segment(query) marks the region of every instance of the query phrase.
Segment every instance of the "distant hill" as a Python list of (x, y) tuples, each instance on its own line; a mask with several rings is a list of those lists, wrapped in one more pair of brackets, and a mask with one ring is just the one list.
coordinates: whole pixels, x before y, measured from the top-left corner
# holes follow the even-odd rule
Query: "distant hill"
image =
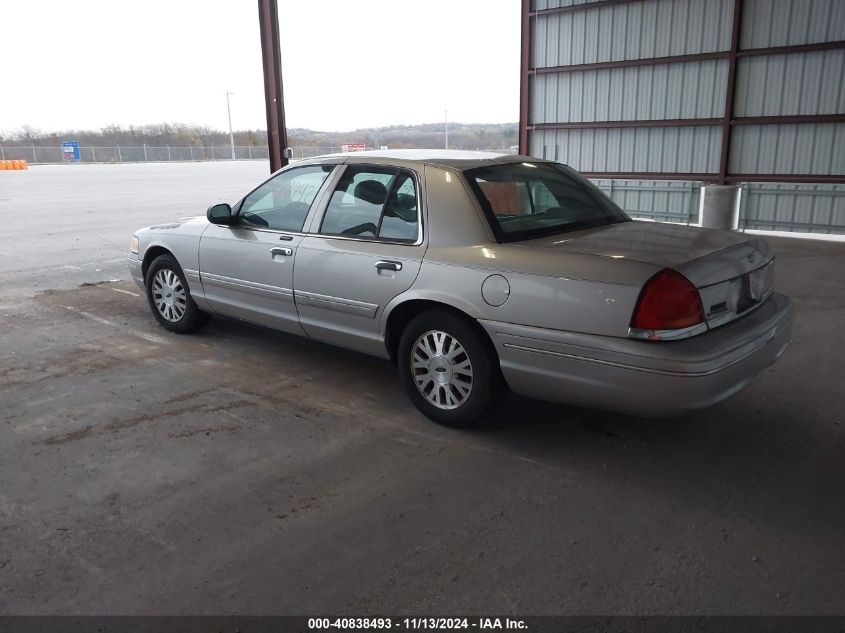
[[(348, 143), (362, 143), (370, 147), (377, 147), (385, 145), (395, 149), (444, 147), (444, 123), (430, 123), (417, 125), (399, 125), (360, 129), (347, 132), (326, 132), (297, 128), (288, 129), (289, 145), (293, 147), (303, 146), (330, 147)], [(498, 149), (507, 148), (517, 143), (518, 131), (518, 123), (487, 124), (467, 123), (449, 123), (449, 147), (459, 149)]]
[[(65, 140), (76, 140), (83, 146), (134, 146), (209, 147), (229, 144), (229, 136), (227, 132), (203, 126), (174, 123), (162, 123), (127, 127), (112, 125), (96, 130), (68, 130), (49, 132), (26, 126), (15, 132), (0, 134), (0, 144), (9, 147), (57, 147)], [(369, 147), (387, 146), (391, 148), (423, 148), (444, 147), (444, 126), (442, 122), (416, 125), (397, 125), (373, 128), (365, 128), (344, 132), (330, 132), (299, 128), (288, 128), (288, 146), (293, 147), (312, 147), (329, 148), (351, 143), (362, 143)], [(502, 149), (517, 144), (518, 123), (486, 124), (449, 122), (449, 147), (456, 149)], [(262, 146), (267, 144), (266, 130), (241, 130), (234, 132), (235, 144), (241, 146)]]

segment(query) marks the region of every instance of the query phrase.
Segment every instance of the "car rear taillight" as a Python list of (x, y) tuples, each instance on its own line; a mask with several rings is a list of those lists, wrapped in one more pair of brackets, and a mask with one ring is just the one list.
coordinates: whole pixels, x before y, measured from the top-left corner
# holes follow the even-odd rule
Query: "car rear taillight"
[(687, 278), (678, 272), (670, 269), (663, 269), (647, 281), (641, 292), (635, 308), (630, 327), (645, 330), (673, 330), (686, 328), (702, 323), (704, 319), (703, 306), (697, 289)]

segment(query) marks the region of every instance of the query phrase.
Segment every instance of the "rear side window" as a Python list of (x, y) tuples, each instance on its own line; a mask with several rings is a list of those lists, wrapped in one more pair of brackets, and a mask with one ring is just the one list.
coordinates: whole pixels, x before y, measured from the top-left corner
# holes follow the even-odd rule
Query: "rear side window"
[(352, 165), (347, 168), (331, 197), (320, 228), (320, 234), (376, 239), (404, 242), (414, 242), (418, 237), (419, 217), (416, 183), (412, 174), (404, 170), (388, 167)]
[(567, 167), (552, 163), (511, 163), (484, 167), (466, 171), (465, 176), (486, 214), (494, 233), (499, 241), (514, 241), (629, 220), (625, 213), (588, 181)]

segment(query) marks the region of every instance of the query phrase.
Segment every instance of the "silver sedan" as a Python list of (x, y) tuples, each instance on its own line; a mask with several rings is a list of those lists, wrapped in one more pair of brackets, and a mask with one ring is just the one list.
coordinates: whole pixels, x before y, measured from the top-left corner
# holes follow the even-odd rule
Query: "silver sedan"
[(646, 416), (675, 415), (713, 405), (737, 392), (783, 353), (789, 341), (793, 317), (791, 300), (774, 290), (774, 257), (765, 240), (752, 236), (683, 226), (634, 221), (580, 174), (561, 164), (523, 156), (451, 151), (381, 151), (324, 156), (285, 167), (233, 205), (214, 204), (204, 216), (141, 229), (132, 238), (129, 261), (132, 276), (145, 291), (152, 313), (162, 326), (176, 333), (194, 332), (213, 315), (233, 317), (394, 361), (410, 400), (428, 417), (454, 427), (478, 422), (510, 390), (531, 397)]

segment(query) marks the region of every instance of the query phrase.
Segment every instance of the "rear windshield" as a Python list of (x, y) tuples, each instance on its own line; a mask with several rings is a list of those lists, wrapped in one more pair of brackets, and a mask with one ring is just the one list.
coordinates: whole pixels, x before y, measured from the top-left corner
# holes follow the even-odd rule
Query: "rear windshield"
[(523, 240), (572, 230), (631, 220), (625, 213), (590, 182), (568, 167), (551, 163), (515, 163), (490, 166), (468, 170), (464, 174), (480, 202), (499, 241)]

